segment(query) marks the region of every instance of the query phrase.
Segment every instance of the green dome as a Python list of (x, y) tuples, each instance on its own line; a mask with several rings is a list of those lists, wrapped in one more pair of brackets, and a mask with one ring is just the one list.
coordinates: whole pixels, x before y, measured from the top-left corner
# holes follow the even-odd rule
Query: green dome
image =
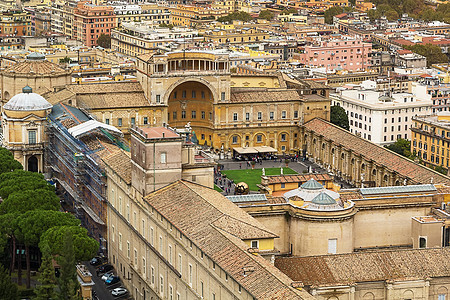
[(318, 182), (314, 179), (312, 178), (306, 182), (305, 183), (301, 185), (301, 188), (309, 190), (314, 190), (323, 189), (324, 187)]
[(321, 192), (321, 193), (314, 198), (313, 198), (311, 202), (318, 205), (334, 205), (338, 203), (332, 198), (332, 197), (327, 194), (323, 192)]

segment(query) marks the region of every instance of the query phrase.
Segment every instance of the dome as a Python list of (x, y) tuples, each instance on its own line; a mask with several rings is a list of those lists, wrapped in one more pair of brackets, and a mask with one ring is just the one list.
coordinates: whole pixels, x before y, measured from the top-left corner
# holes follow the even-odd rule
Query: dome
[(321, 192), (321, 193), (314, 198), (313, 198), (311, 202), (318, 205), (335, 205), (337, 202), (332, 197), (327, 194), (323, 192)]
[(21, 111), (32, 111), (45, 110), (53, 107), (45, 98), (35, 93), (32, 93), (31, 87), (27, 86), (22, 89), (23, 92), (12, 97), (4, 106), (4, 110)]
[(311, 178), (306, 182), (301, 185), (301, 188), (309, 190), (319, 190), (324, 188), (320, 183), (315, 180), (316, 179)]

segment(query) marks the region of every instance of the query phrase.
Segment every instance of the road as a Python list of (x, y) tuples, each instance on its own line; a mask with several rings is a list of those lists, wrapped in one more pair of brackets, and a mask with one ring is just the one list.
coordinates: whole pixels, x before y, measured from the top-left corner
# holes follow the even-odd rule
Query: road
[(123, 296), (117, 297), (112, 296), (111, 291), (115, 288), (123, 286), (121, 280), (120, 282), (110, 286), (108, 286), (101, 280), (101, 276), (97, 276), (96, 273), (96, 267), (93, 266), (88, 263), (90, 262), (84, 262), (84, 263), (92, 274), (92, 280), (93, 280), (95, 284), (93, 288), (93, 289), (96, 293), (99, 300), (112, 300), (121, 299), (119, 300), (126, 299), (131, 299), (129, 295), (129, 294)]

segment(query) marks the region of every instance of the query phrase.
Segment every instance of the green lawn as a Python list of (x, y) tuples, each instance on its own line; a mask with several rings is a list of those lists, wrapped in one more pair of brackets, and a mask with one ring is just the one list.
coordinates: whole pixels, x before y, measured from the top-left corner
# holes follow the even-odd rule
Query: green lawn
[[(250, 191), (258, 191), (256, 184), (260, 184), (261, 182), (262, 169), (240, 169), (238, 170), (227, 170), (221, 171), (223, 175), (225, 173), (228, 178), (233, 180), (235, 184), (242, 182), (246, 182), (249, 186)], [(265, 175), (280, 175), (281, 171), (280, 168), (265, 168)], [(283, 168), (283, 174), (296, 174), (298, 173), (289, 168)]]
[(219, 192), (223, 192), (223, 190), (221, 188), (214, 184), (214, 190), (218, 191)]

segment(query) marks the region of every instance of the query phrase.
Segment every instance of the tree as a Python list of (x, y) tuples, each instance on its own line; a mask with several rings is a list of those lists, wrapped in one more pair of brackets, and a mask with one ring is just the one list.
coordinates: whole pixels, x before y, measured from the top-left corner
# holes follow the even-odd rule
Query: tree
[(345, 109), (339, 106), (333, 105), (332, 107), (331, 105), (330, 118), (330, 122), (338, 126), (347, 130), (349, 130), (349, 121)]
[(385, 14), (386, 18), (391, 21), (398, 20), (399, 18), (399, 14), (393, 9), (388, 10)]
[(324, 12), (324, 16), (325, 22), (329, 24), (333, 24), (333, 20), (334, 16), (338, 15), (342, 13), (343, 13), (343, 8), (338, 6), (334, 6), (328, 9)]
[(52, 210), (56, 211), (60, 209), (60, 201), (58, 196), (54, 192), (48, 189), (44, 189), (40, 188), (42, 189), (19, 191), (17, 191), (9, 195), (0, 205), (0, 214), (13, 213), (24, 213), (27, 211), (39, 209), (46, 210)]
[(430, 44), (416, 44), (412, 46), (405, 46), (405, 48), (426, 57), (427, 59), (427, 66), (430, 66), (437, 63), (447, 63), (448, 61), (448, 57), (444, 54), (439, 46)]
[(7, 172), (10, 172), (14, 170), (19, 170), (23, 169), (22, 165), (16, 160), (14, 158), (11, 152), (8, 150), (4, 148), (0, 147), (0, 174)]
[(45, 246), (41, 251), (43, 255), (42, 256), (42, 260), (41, 265), (39, 269), (39, 276), (38, 280), (40, 285), (36, 287), (35, 292), (37, 300), (42, 300), (55, 299), (56, 297), (55, 291), (56, 283), (55, 273), (52, 261), (52, 256), (51, 256), (49, 247)]
[(218, 18), (217, 21), (224, 23), (228, 22), (229, 23), (230, 23), (235, 20), (239, 20), (245, 22), (247, 22), (251, 20), (253, 18), (248, 13), (241, 11), (236, 11), (232, 13), (231, 13), (226, 16)]
[(78, 261), (83, 261), (92, 259), (95, 255), (99, 248), (99, 243), (93, 239), (88, 236), (87, 231), (84, 227), (76, 226), (59, 226), (48, 229), (41, 237), (41, 240), (39, 244), (40, 247), (45, 247), (46, 243), (50, 248), (52, 255), (64, 255), (64, 238), (67, 236), (71, 236), (74, 247), (75, 259)]
[(273, 19), (274, 15), (271, 11), (267, 10), (261, 10), (259, 14), (259, 18), (261, 19), (265, 19), (265, 20), (269, 21)]
[(410, 158), (411, 156), (411, 143), (409, 140), (400, 138), (395, 143), (388, 145), (387, 145), (384, 147), (395, 152), (403, 156)]
[[(28, 289), (30, 286), (30, 275), (31, 271), (30, 264), (30, 247), (36, 246), (37, 247), (43, 234), (51, 228), (58, 228), (65, 225), (74, 226), (80, 225), (80, 221), (70, 214), (57, 211), (45, 210), (32, 210), (34, 211), (29, 211), (19, 216), (17, 222), (17, 228), (14, 233), (16, 238), (24, 243), (26, 252), (27, 278), (26, 284)], [(44, 249), (45, 245), (43, 245)]]
[(6, 269), (1, 265), (0, 266), (0, 283), (1, 299), (8, 300), (14, 300), (18, 299), (17, 288), (16, 284), (12, 283), (10, 276), (8, 274)]
[(70, 63), (71, 61), (71, 60), (68, 56), (64, 56), (66, 57), (60, 59), (59, 62), (59, 63), (63, 64), (61, 63)]
[(54, 191), (54, 187), (47, 183), (42, 174), (21, 170), (15, 170), (13, 171), (0, 174), (0, 197), (4, 200), (6, 200), (10, 194), (17, 191), (21, 191), (41, 189), (46, 189)]
[(110, 48), (111, 46), (111, 36), (109, 35), (101, 34), (97, 40), (97, 45), (104, 48)]
[(72, 235), (65, 235), (63, 238), (63, 252), (64, 254), (57, 257), (57, 261), (60, 266), (60, 276), (57, 280), (59, 288), (59, 299), (65, 300), (80, 299), (77, 297), (77, 293), (79, 286), (76, 273), (76, 264), (74, 248), (73, 239)]

